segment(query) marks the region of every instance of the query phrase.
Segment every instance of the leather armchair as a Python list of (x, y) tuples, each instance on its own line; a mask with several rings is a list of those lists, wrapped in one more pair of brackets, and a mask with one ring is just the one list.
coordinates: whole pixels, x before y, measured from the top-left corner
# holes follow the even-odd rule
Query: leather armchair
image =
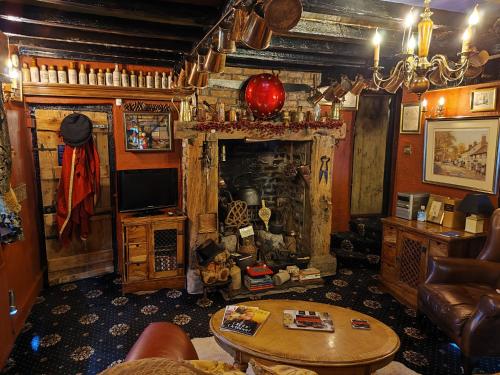
[(464, 360), (464, 373), (471, 373), (472, 358), (483, 356), (500, 356), (500, 299), (500, 295), (497, 291), (500, 287), (500, 208), (492, 214), (487, 240), (477, 259), (469, 259), (438, 257), (431, 257), (428, 261), (428, 275), (426, 281), (418, 287), (418, 314), (423, 313), (449, 336), (460, 347)]

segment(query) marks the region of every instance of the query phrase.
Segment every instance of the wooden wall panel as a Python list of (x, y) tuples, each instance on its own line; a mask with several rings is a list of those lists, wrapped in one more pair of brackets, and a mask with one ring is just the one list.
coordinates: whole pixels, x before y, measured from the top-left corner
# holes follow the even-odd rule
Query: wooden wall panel
[[(404, 134), (399, 134), (399, 138), (395, 171), (394, 191), (392, 212), (395, 213), (395, 204), (397, 196), (397, 192), (417, 191), (424, 192), (457, 198), (462, 198), (471, 191), (466, 190), (426, 183), (422, 183), (423, 177), (423, 167), (425, 132), (425, 118), (421, 118), (421, 133), (416, 135)], [(490, 83), (431, 91), (425, 94), (424, 98), (428, 99), (428, 110), (425, 116), (430, 117), (435, 116), (438, 99), (442, 96), (446, 99), (445, 110), (445, 117), (468, 116), (482, 117), (491, 116), (500, 116), (500, 81)], [(471, 91), (477, 88), (485, 88), (488, 87), (497, 87), (497, 102), (495, 111), (483, 112), (474, 112), (470, 111), (470, 97)], [(402, 103), (411, 103), (419, 101), (417, 96), (404, 90)], [(489, 196), (495, 207), (498, 207), (498, 203), (499, 193)], [(412, 154), (408, 155), (403, 152), (404, 148), (409, 145), (412, 147)]]

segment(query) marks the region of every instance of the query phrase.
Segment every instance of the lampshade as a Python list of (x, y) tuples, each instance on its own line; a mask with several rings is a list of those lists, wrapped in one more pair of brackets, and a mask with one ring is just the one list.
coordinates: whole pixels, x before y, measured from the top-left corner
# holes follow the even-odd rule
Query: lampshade
[(486, 194), (476, 193), (472, 194), (467, 194), (465, 198), (461, 202), (458, 207), (458, 210), (467, 214), (475, 214), (487, 216), (491, 215), (494, 209), (494, 208), (490, 200)]

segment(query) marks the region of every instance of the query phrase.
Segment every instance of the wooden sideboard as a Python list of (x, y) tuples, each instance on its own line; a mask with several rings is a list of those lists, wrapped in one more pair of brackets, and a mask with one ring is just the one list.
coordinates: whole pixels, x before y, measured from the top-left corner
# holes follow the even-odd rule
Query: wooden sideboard
[(153, 290), (163, 288), (183, 288), (185, 284), (185, 249), (184, 230), (186, 217), (181, 215), (175, 216), (164, 214), (160, 215), (137, 217), (131, 216), (125, 217), (121, 220), (123, 237), (122, 272), (122, 293), (146, 290)]
[[(425, 281), (427, 274), (427, 262), (429, 256), (463, 257), (472, 258), (477, 256), (486, 239), (486, 233), (474, 234), (448, 228), (435, 224), (424, 222), (410, 221), (394, 217), (382, 218), (383, 228), (383, 237), (380, 280), (387, 290), (401, 302), (412, 307), (416, 307), (417, 299), (417, 285)], [(440, 234), (451, 231), (460, 233), (458, 237), (451, 237)]]

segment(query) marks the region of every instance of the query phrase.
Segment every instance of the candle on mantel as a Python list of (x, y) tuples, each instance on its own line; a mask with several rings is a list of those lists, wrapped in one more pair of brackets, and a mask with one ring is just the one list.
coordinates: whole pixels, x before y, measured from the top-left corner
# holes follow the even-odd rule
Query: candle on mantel
[(379, 64), (380, 55), (380, 51), (381, 37), (378, 31), (378, 29), (377, 27), (373, 38), (374, 50), (374, 68), (378, 68)]

